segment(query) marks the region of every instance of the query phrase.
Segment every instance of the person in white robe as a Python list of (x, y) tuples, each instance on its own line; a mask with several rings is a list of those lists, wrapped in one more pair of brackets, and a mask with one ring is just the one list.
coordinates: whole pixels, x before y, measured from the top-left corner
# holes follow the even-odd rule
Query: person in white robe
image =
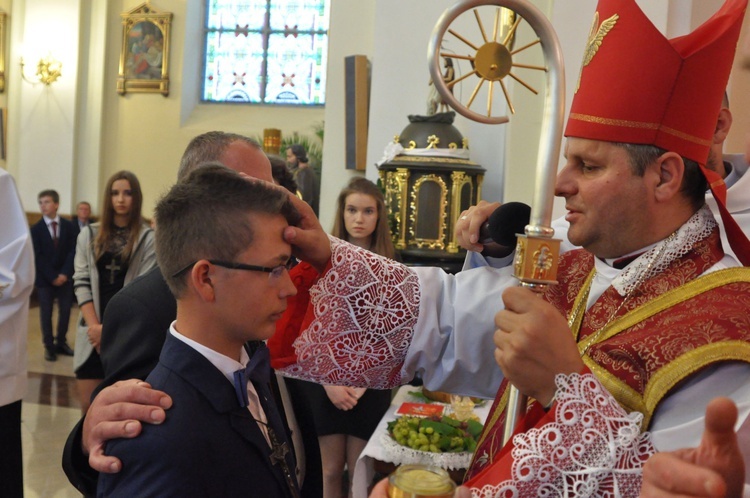
[(0, 167), (0, 439), (4, 448), (0, 453), (0, 479), (5, 497), (23, 496), (23, 477), (21, 435), (21, 403), (27, 387), (27, 345), (29, 298), (32, 291), (35, 276), (32, 244), (27, 220), (12, 177), (8, 172)]

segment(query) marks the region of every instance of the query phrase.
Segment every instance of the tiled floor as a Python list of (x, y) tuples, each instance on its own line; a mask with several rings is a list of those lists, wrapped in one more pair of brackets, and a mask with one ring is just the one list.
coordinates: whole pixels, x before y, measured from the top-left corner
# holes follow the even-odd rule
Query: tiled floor
[[(72, 498), (82, 496), (69, 483), (62, 469), (61, 463), (63, 447), (70, 432), (81, 416), (75, 385), (72, 357), (58, 356), (57, 362), (48, 362), (44, 360), (44, 352), (39, 325), (38, 307), (30, 309), (28, 341), (28, 356), (29, 388), (22, 404), (22, 435), (24, 470), (25, 498)], [(67, 338), (70, 346), (74, 348), (75, 336), (75, 322), (78, 316), (78, 309), (73, 309)]]
[[(31, 308), (29, 317), (28, 354), (29, 388), (22, 404), (22, 434), (25, 494), (25, 498), (65, 498), (82, 496), (68, 483), (61, 466), (61, 457), (64, 444), (70, 431), (80, 418), (80, 409), (75, 389), (72, 357), (59, 356), (57, 362), (46, 362), (43, 357), (43, 349), (37, 308)], [(72, 313), (70, 326), (67, 337), (70, 345), (74, 346), (75, 333), (74, 324), (79, 312), (75, 308)]]

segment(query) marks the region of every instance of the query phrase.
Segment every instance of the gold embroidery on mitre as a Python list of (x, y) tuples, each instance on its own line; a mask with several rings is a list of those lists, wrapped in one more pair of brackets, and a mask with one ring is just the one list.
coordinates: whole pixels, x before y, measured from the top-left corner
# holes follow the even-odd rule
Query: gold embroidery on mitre
[(570, 119), (576, 119), (582, 121), (600, 124), (633, 128), (638, 128), (655, 130), (659, 128), (659, 124), (616, 119), (604, 118), (595, 116), (577, 113), (570, 113)]
[(580, 69), (578, 81), (575, 94), (580, 87), (583, 68), (589, 64), (598, 51), (604, 38), (615, 25), (619, 18), (619, 14), (615, 14), (598, 25), (599, 19), (599, 14), (597, 10), (595, 13), (588, 39), (585, 47), (582, 65)]
[(684, 133), (678, 130), (655, 123), (642, 122), (618, 119), (606, 118), (584, 114), (576, 113), (571, 113), (568, 119), (574, 119), (586, 122), (612, 126), (653, 130), (657, 130), (676, 137), (699, 145), (706, 146), (711, 145), (712, 141)]
[(662, 125), (659, 129), (663, 132), (674, 136), (678, 138), (704, 146), (710, 146), (712, 143), (712, 139), (703, 139), (699, 137), (693, 136), (675, 129), (667, 127)]

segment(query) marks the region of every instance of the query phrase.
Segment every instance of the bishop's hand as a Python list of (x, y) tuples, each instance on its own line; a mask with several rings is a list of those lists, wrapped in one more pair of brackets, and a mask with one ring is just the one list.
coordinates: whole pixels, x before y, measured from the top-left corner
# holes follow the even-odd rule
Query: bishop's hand
[(530, 290), (522, 287), (513, 287), (505, 290), (502, 297), (506, 308), (495, 315), (496, 330), (494, 334), (495, 358), (505, 376), (521, 393), (534, 398), (544, 406), (552, 401), (555, 391), (555, 375), (581, 372), (585, 368), (566, 320), (557, 309)]
[(717, 497), (739, 498), (743, 495), (744, 465), (734, 428), (737, 417), (737, 408), (730, 399), (718, 398), (708, 404), (705, 421), (705, 431), (700, 444), (697, 448), (682, 449), (666, 453), (659, 453), (651, 457), (644, 467), (643, 483), (641, 494), (643, 498), (676, 496)]

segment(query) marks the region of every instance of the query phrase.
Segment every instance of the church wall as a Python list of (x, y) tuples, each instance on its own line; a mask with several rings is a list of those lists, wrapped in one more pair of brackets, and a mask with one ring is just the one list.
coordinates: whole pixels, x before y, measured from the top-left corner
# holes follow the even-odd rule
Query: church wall
[[(373, 53), (373, 41), (376, 35), (374, 19), (377, 0), (334, 0), (332, 4), (327, 87), (327, 100), (325, 112), (325, 140), (324, 144), (319, 215), (322, 227), (327, 231), (332, 229), (335, 212), (335, 203), (340, 191), (353, 176), (360, 176), (364, 173), (345, 169), (345, 104), (344, 57), (352, 55), (366, 55), (375, 68)], [(370, 106), (370, 112), (380, 104), (372, 100)], [(373, 146), (369, 144), (368, 156)], [(371, 118), (370, 129), (374, 126)]]
[[(741, 153), (746, 150), (746, 140), (750, 140), (750, 30), (750, 8), (746, 13), (737, 56), (734, 63), (729, 85), (729, 95), (730, 107), (733, 113), (733, 125), (725, 144), (725, 152)], [(742, 67), (743, 53), (747, 60), (746, 68)]]
[[(78, 54), (79, 14), (80, 0), (62, 0), (51, 2), (44, 0), (28, 0), (22, 3), (16, 2), (6, 8), (9, 47), (6, 51), (6, 83), (5, 96), (8, 113), (6, 167), (15, 177), (25, 210), (37, 210), (37, 193), (46, 188), (55, 188), (61, 193), (62, 212), (70, 202), (73, 188), (74, 138), (75, 123), (78, 119), (76, 101)], [(33, 78), (38, 60), (51, 53), (62, 62), (65, 76), (51, 86), (21, 82), (20, 58), (25, 57), (27, 75)]]
[[(138, 0), (0, 0), (0, 8), (7, 12), (6, 91), (0, 95), (0, 105), (8, 110), (7, 159), (0, 164), (15, 175), (26, 210), (35, 212), (37, 191), (50, 187), (58, 188), (62, 196), (61, 213), (71, 212), (77, 200), (86, 198), (98, 212), (102, 185), (115, 170), (131, 169), (140, 177), (145, 194), (144, 215), (149, 216), (159, 195), (175, 180), (179, 158), (191, 137), (216, 128), (257, 137), (269, 126), (313, 136), (312, 125), (325, 121), (325, 134), (321, 220), (326, 230), (332, 225), (335, 197), (351, 176), (363, 173), (345, 171), (343, 57), (365, 53), (373, 64), (366, 177), (375, 180), (378, 174), (374, 164), (381, 156), (384, 146), (407, 125), (407, 114), (424, 112), (429, 77), (426, 62), (427, 39), (438, 17), (454, 0), (332, 0), (327, 106), (309, 109), (198, 103), (200, 61), (202, 0), (153, 0), (152, 7), (173, 13), (170, 59), (170, 94), (166, 98), (159, 94), (116, 94), (116, 86), (122, 31), (119, 14), (140, 5)], [(508, 125), (483, 125), (458, 117), (455, 124), (470, 141), (472, 159), (489, 170), (482, 193), (489, 200), (531, 200), (542, 100), (511, 87), (514, 102), (520, 110)], [(567, 66), (568, 103), (596, 0), (533, 0), (540, 9), (549, 14), (561, 40)], [(675, 35), (694, 27), (721, 4), (720, 0), (653, 2), (641, 0), (640, 4), (663, 30)], [(17, 60), (30, 49), (51, 51), (64, 62), (63, 77), (51, 87), (33, 86), (21, 81)], [(750, 122), (750, 114), (739, 111), (750, 108), (750, 74), (734, 71), (729, 90), (736, 123), (724, 149), (729, 152), (741, 152)], [(37, 57), (27, 56), (27, 71), (34, 68)]]
[[(313, 136), (313, 125), (324, 120), (325, 108), (266, 107), (235, 104), (210, 104), (197, 102), (200, 83), (196, 82), (202, 62), (199, 53), (185, 51), (186, 44), (194, 48), (203, 44), (196, 44), (195, 39), (201, 36), (201, 24), (194, 23), (195, 18), (202, 19), (202, 0), (156, 0), (150, 4), (159, 10), (173, 12), (170, 61), (170, 93), (166, 98), (159, 94), (127, 94), (121, 97), (115, 91), (118, 66), (112, 63), (107, 67), (104, 97), (104, 129), (102, 139), (102, 179), (121, 169), (131, 169), (138, 175), (144, 189), (144, 214), (149, 215), (160, 194), (175, 181), (180, 157), (190, 139), (201, 133), (212, 130), (235, 132), (255, 138), (262, 137), (263, 128), (278, 128), (288, 135), (296, 131), (301, 134)], [(110, 4), (120, 4), (117, 8), (111, 7), (107, 22), (107, 52), (112, 60), (119, 60), (121, 27), (118, 13), (138, 5), (129, 0), (119, 0)], [(194, 21), (190, 26), (186, 26), (186, 17)], [(194, 104), (183, 107), (183, 100)], [(187, 86), (191, 94), (184, 93)], [(192, 75), (193, 81), (185, 80)]]

